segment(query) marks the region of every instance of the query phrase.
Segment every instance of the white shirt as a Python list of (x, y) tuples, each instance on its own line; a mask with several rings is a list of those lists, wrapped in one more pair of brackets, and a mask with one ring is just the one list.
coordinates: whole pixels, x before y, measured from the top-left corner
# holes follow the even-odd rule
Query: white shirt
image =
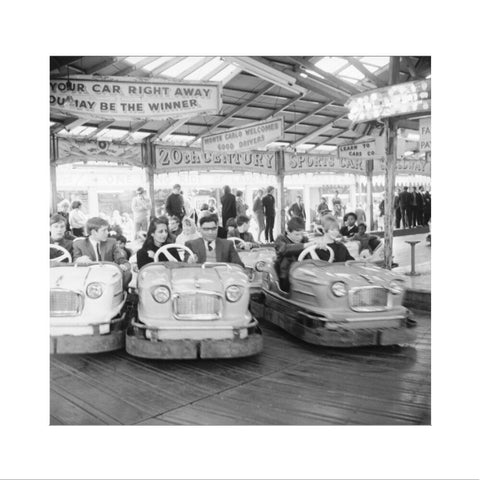
[[(91, 243), (92, 244), (95, 255), (96, 261), (100, 261), (100, 258), (98, 258), (97, 244), (99, 247), (99, 243), (101, 243), (94, 240), (90, 237), (89, 236), (89, 240)], [(98, 246), (98, 250), (100, 249)]]

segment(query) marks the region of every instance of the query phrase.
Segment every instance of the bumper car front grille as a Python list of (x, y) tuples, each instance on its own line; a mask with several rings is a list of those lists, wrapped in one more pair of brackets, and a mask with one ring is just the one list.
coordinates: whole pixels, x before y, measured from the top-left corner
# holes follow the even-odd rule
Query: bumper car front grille
[(82, 312), (84, 303), (83, 296), (79, 293), (73, 291), (57, 289), (50, 289), (50, 315), (54, 317), (57, 316), (74, 316), (78, 315)]
[(184, 320), (213, 320), (221, 318), (222, 299), (218, 294), (194, 293), (192, 294), (183, 294), (177, 295), (174, 299), (174, 314), (177, 319)]
[(351, 309), (358, 312), (371, 312), (387, 310), (389, 308), (388, 295), (388, 290), (382, 287), (359, 287), (361, 288), (352, 289), (349, 293), (349, 301)]

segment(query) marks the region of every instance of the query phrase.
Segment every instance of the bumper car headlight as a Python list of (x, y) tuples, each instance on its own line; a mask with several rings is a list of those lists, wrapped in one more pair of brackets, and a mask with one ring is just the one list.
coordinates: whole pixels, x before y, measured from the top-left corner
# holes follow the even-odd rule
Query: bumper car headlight
[(86, 293), (89, 298), (96, 299), (100, 297), (103, 293), (103, 288), (101, 284), (97, 282), (93, 282), (88, 285), (86, 289)]
[(347, 292), (347, 287), (345, 283), (341, 281), (337, 281), (339, 282), (334, 282), (331, 286), (331, 290), (334, 295), (338, 297), (346, 296)]
[(170, 297), (170, 291), (167, 287), (163, 286), (158, 286), (160, 287), (156, 287), (152, 292), (152, 295), (155, 301), (159, 303), (164, 303), (168, 301)]
[(403, 284), (401, 281), (397, 280), (394, 280), (390, 282), (389, 287), (391, 293), (395, 295), (401, 294), (403, 292), (404, 288)]
[(243, 287), (236, 285), (232, 285), (228, 287), (227, 288), (225, 292), (227, 300), (231, 302), (235, 302), (239, 300), (242, 297), (244, 289)]

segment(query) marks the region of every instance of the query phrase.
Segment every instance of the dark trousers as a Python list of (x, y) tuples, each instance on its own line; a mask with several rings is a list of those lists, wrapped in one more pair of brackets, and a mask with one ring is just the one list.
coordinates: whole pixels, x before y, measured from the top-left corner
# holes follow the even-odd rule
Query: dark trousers
[(417, 224), (421, 226), (423, 226), (425, 225), (424, 218), (424, 211), (423, 207), (419, 207), (421, 206), (417, 207)]
[(275, 218), (274, 216), (266, 216), (266, 217), (265, 238), (267, 243), (270, 242), (274, 242), (273, 231), (274, 226)]
[(405, 207), (401, 207), (401, 215), (403, 227), (404, 229), (410, 227), (410, 216), (409, 218), (410, 211), (410, 207), (403, 206)]
[(411, 206), (410, 225), (412, 227), (416, 227), (417, 225), (417, 215), (418, 207), (413, 205)]
[(400, 224), (402, 216), (402, 213), (400, 207), (397, 207), (395, 210), (395, 225), (397, 229), (400, 228)]
[(424, 216), (424, 224), (427, 225), (430, 220), (431, 216), (431, 212), (430, 207), (428, 207), (425, 209)]

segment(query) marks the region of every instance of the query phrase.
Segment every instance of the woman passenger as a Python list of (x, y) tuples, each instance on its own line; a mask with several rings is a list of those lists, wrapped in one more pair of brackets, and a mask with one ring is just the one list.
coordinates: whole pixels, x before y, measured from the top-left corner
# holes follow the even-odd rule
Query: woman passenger
[[(174, 238), (170, 235), (168, 227), (169, 219), (162, 215), (161, 217), (155, 218), (151, 221), (147, 234), (146, 239), (141, 249), (137, 253), (137, 261), (138, 269), (141, 269), (145, 265), (153, 262), (154, 256), (158, 249), (165, 245), (175, 243)], [(169, 253), (180, 263), (181, 259), (176, 249), (172, 249)], [(161, 262), (169, 261), (169, 259), (162, 253), (157, 260)]]

